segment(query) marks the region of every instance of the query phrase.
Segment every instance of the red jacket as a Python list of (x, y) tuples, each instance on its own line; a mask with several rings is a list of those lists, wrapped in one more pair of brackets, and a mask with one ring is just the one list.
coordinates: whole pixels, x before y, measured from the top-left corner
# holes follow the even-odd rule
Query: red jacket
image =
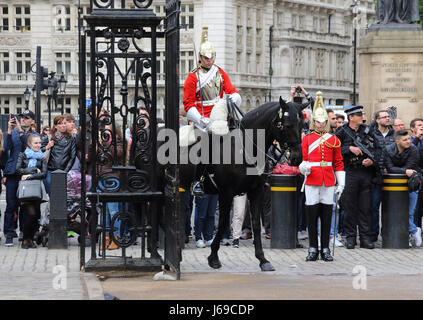
[[(188, 112), (189, 108), (196, 107), (200, 114), (202, 114), (202, 107), (200, 95), (196, 90), (198, 80), (196, 71), (189, 74), (185, 82), (184, 87), (184, 97), (183, 102), (185, 111)], [(218, 67), (218, 69), (222, 77), (223, 83), (222, 88), (220, 92), (220, 98), (223, 98), (223, 93), (228, 94), (239, 93), (232, 84), (227, 74), (222, 69)], [(214, 105), (208, 105), (204, 107), (204, 117), (210, 117), (210, 113)]]
[(335, 135), (331, 134), (329, 138), (325, 141), (320, 141), (317, 146), (309, 155), (309, 149), (313, 142), (320, 140), (322, 136), (314, 132), (303, 137), (302, 142), (303, 161), (316, 162), (332, 162), (332, 166), (312, 166), (310, 173), (307, 177), (305, 184), (307, 185), (324, 186), (329, 187), (335, 185), (335, 176), (334, 171), (344, 171), (343, 160), (341, 153), (341, 144), (339, 139)]

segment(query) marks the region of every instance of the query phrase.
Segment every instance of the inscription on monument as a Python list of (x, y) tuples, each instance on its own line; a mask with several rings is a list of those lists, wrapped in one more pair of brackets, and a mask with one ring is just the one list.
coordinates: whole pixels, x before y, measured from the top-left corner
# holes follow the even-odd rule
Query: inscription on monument
[(417, 63), (396, 62), (392, 63), (381, 63), (382, 73), (382, 77), (383, 81), (380, 90), (385, 93), (417, 93), (417, 88), (414, 82), (414, 73), (418, 65)]

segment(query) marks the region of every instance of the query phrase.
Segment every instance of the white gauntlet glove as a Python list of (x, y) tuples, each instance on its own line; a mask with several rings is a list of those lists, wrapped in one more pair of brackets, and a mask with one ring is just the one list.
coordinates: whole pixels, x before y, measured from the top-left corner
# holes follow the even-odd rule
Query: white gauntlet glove
[(187, 118), (190, 120), (194, 121), (195, 127), (207, 133), (210, 120), (211, 119), (203, 117), (199, 112), (196, 107), (192, 107), (188, 110), (187, 114)]
[(308, 161), (304, 161), (299, 165), (299, 169), (301, 173), (301, 174), (306, 175), (310, 174), (311, 170), (311, 167)]
[(234, 103), (235, 103), (238, 108), (240, 107), (242, 100), (242, 99), (239, 93), (234, 93), (230, 95), (230, 97)]
[(337, 186), (335, 192), (338, 197), (341, 195), (344, 189), (345, 185), (345, 171), (336, 171), (335, 173), (337, 182)]

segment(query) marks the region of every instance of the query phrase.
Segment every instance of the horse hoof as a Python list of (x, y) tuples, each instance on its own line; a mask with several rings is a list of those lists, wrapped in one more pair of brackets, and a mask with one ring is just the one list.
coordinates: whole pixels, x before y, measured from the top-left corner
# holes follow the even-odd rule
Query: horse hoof
[(218, 258), (213, 259), (210, 255), (208, 258), (208, 263), (210, 267), (214, 269), (218, 269), (222, 267), (222, 266)]
[(272, 265), (270, 262), (268, 262), (261, 264), (260, 267), (262, 271), (275, 271), (274, 267)]

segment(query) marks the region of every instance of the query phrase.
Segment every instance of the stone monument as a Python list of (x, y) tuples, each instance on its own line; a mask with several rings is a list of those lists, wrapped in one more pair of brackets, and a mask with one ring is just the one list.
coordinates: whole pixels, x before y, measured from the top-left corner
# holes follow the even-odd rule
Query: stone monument
[(359, 92), (359, 104), (364, 106), (369, 119), (375, 112), (389, 106), (397, 106), (398, 117), (402, 119), (408, 129), (411, 120), (416, 117), (423, 117), (423, 32), (420, 25), (413, 23), (419, 20), (417, 0), (379, 0), (377, 4), (376, 17), (376, 23), (370, 26), (367, 34), (360, 41), (359, 51), (360, 59)]

